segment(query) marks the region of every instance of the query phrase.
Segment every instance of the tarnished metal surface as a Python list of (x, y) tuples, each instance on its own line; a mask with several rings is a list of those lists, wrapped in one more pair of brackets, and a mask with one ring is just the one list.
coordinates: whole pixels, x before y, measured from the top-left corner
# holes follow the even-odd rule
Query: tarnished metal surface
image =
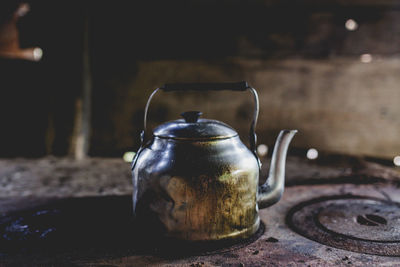
[(226, 140), (189, 142), (156, 138), (150, 147), (143, 150), (133, 170), (133, 201), (137, 218), (143, 225), (147, 231), (158, 231), (162, 234), (188, 240), (213, 240), (237, 236), (248, 237), (258, 229), (259, 221), (256, 202), (259, 171), (257, 161), (252, 153), (243, 145), (237, 136)]
[(339, 248), (363, 253), (387, 256), (400, 256), (400, 204), (386, 200), (379, 199), (362, 196), (348, 195), (338, 195), (340, 196), (324, 197), (304, 202), (294, 207), (288, 214), (287, 221), (290, 227), (299, 234), (323, 244)]
[(227, 125), (215, 120), (199, 119), (201, 112), (195, 111), (182, 113), (185, 120), (175, 120), (158, 126), (150, 138), (146, 132), (147, 114), (151, 100), (157, 91), (162, 89), (168, 91), (183, 90), (186, 86), (193, 90), (228, 90), (232, 84), (174, 84), (167, 90), (167, 85), (157, 89), (151, 94), (145, 108), (144, 117), (144, 129), (141, 135), (141, 145), (132, 162), (133, 198), (133, 210), (136, 220), (147, 233), (193, 241), (206, 241), (239, 238), (248, 238), (258, 230), (260, 223), (258, 208), (268, 207), (280, 200), (284, 187), (286, 156), (289, 144), (297, 130), (282, 130), (276, 142), (271, 162), (270, 174), (266, 183), (259, 188), (258, 184), (261, 164), (256, 152), (255, 126), (257, 121), (259, 104), (256, 90), (248, 86), (246, 82), (236, 84), (235, 90), (243, 91), (248, 89), (253, 93), (255, 104), (254, 118), (250, 128), (250, 150), (243, 144), (235, 131)]
[(238, 136), (222, 140), (190, 141), (167, 139), (155, 137), (153, 142), (142, 150), (133, 165), (133, 205), (136, 218), (143, 226), (144, 231), (152, 232), (171, 237), (188, 240), (217, 240), (227, 238), (247, 238), (257, 230), (259, 225), (258, 202), (261, 208), (267, 207), (277, 202), (281, 197), (284, 186), (286, 151), (295, 131), (284, 130), (279, 135), (272, 159), (272, 165), (267, 183), (258, 190), (259, 172), (258, 162), (251, 151), (241, 142)]

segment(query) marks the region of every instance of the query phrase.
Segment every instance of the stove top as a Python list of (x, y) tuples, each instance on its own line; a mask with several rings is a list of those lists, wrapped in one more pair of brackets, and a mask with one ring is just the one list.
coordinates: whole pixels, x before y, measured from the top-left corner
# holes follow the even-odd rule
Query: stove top
[(288, 214), (286, 221), (290, 228), (301, 235), (317, 242), (333, 247), (351, 251), (375, 255), (388, 256), (400, 256), (400, 208), (399, 204), (390, 200), (376, 198), (349, 194), (350, 195), (337, 195), (326, 197), (322, 197), (303, 202), (291, 209)]
[(307, 265), (320, 266), (349, 264), (367, 266), (375, 266), (379, 264), (400, 264), (400, 232), (399, 228), (400, 212), (400, 190), (389, 184), (375, 184), (365, 185), (340, 184), (336, 185), (307, 185), (288, 187), (280, 203), (259, 212), (264, 225), (253, 238), (237, 243), (204, 246), (183, 245), (169, 241), (153, 243), (137, 235), (133, 229), (127, 211), (130, 207), (130, 196), (82, 198), (41, 201), (37, 207), (14, 212), (2, 217), (0, 221), (0, 230), (2, 234), (0, 241), (2, 264), (31, 261), (44, 265), (70, 262), (79, 265), (132, 265), (136, 266), (163, 265), (225, 266)]
[(303, 180), (303, 184), (295, 184), (293, 180), (279, 203), (267, 209), (259, 210), (263, 226), (256, 235), (249, 239), (238, 243), (186, 244), (171, 240), (149, 240), (134, 229), (130, 218), (131, 202), (131, 195), (86, 197), (75, 198), (71, 197), (56, 198), (35, 196), (19, 198), (15, 197), (0, 199), (0, 211), (3, 215), (0, 219), (0, 266), (17, 265), (24, 265), (56, 266), (60, 265), (97, 266), (339, 266), (350, 265), (359, 266), (400, 265), (400, 190), (397, 182), (365, 179), (364, 184), (360, 184), (361, 174), (355, 182), (348, 177), (328, 180), (318, 184)]

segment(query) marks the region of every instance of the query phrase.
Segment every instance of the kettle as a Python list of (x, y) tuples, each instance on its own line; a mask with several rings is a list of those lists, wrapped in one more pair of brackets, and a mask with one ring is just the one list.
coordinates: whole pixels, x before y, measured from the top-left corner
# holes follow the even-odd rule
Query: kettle
[[(146, 104), (144, 115), (144, 129), (141, 134), (141, 145), (132, 162), (133, 192), (133, 210), (135, 219), (141, 222), (151, 232), (155, 231), (166, 237), (188, 241), (207, 241), (242, 238), (248, 238), (257, 231), (260, 225), (258, 209), (270, 206), (279, 201), (284, 190), (285, 161), (289, 143), (298, 130), (282, 130), (277, 139), (274, 149), (268, 178), (265, 184), (258, 186), (261, 163), (256, 153), (256, 139), (255, 128), (258, 116), (259, 104), (257, 92), (245, 82), (236, 83), (191, 83), (167, 84), (153, 91)], [(194, 90), (198, 91), (209, 90), (226, 90), (243, 91), (250, 90), (254, 98), (255, 104), (254, 116), (250, 129), (250, 150), (242, 143), (237, 132), (225, 123), (215, 120), (199, 118), (203, 114), (195, 110), (182, 113), (183, 119), (167, 122), (155, 128), (151, 137), (148, 137), (146, 127), (148, 110), (152, 98), (160, 90), (167, 92)]]

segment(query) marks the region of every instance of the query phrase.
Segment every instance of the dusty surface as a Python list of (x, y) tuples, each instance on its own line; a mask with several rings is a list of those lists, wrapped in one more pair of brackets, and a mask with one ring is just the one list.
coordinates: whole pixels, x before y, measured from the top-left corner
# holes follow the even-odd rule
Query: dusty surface
[[(130, 164), (118, 158), (92, 158), (82, 161), (77, 161), (67, 158), (46, 157), (38, 159), (0, 159), (0, 197), (26, 197), (30, 196), (51, 197), (74, 197), (131, 194), (132, 190)], [(341, 156), (322, 155), (316, 160), (308, 160), (304, 157), (293, 156), (288, 158), (286, 173), (286, 183), (289, 185), (323, 183), (340, 183), (344, 182), (359, 183), (368, 183), (372, 181), (400, 181), (400, 170), (383, 166), (376, 163), (366, 161), (360, 158)], [(259, 180), (264, 181), (269, 167), (269, 159), (263, 158), (262, 174)]]
[(218, 253), (214, 255), (200, 256), (176, 259), (172, 260), (148, 255), (144, 256), (129, 256), (116, 259), (104, 259), (94, 262), (78, 262), (90, 267), (96, 264), (123, 266), (205, 266), (352, 266), (375, 266), (379, 265), (394, 266), (400, 265), (400, 257), (384, 257), (357, 253), (326, 246), (307, 239), (291, 231), (284, 223), (286, 214), (290, 208), (301, 201), (320, 196), (343, 194), (367, 195), (371, 197), (384, 198), (390, 195), (394, 201), (400, 201), (400, 190), (387, 186), (378, 186), (378, 190), (375, 186), (340, 185), (330, 186), (319, 185), (314, 187), (304, 186), (293, 187), (288, 189), (283, 200), (276, 205), (260, 212), (261, 218), (266, 225), (266, 231), (258, 240), (245, 247), (223, 253)]
[(24, 197), (31, 196), (54, 197), (71, 197), (113, 195), (130, 194), (132, 189), (131, 183), (130, 164), (125, 162), (121, 159), (107, 158), (93, 158), (82, 161), (77, 161), (67, 158), (58, 158), (49, 157), (38, 159), (0, 159), (0, 196), (5, 197)]
[[(97, 238), (92, 247), (82, 246), (88, 241), (80, 235), (75, 236), (75, 242), (66, 242), (63, 247), (58, 243), (65, 242), (66, 237), (53, 245), (60, 246), (60, 250), (50, 250), (42, 251), (40, 246), (35, 248), (36, 254), (29, 251), (18, 254), (8, 254), (4, 251), (1, 255), (0, 266), (19, 266), (23, 265), (32, 266), (350, 266), (375, 266), (379, 265), (390, 266), (400, 265), (400, 257), (387, 257), (357, 253), (324, 245), (308, 239), (292, 231), (285, 223), (285, 218), (290, 208), (302, 201), (321, 196), (352, 194), (385, 199), (389, 196), (394, 201), (400, 201), (400, 190), (388, 185), (353, 185), (345, 184), (343, 185), (331, 185), (297, 186), (288, 188), (284, 197), (278, 204), (266, 210), (260, 212), (261, 218), (266, 227), (265, 233), (254, 242), (205, 254), (195, 255), (179, 255), (181, 247), (172, 244), (159, 250), (151, 247), (157, 248), (158, 244), (147, 244), (145, 239), (132, 235), (132, 231), (127, 231), (124, 238), (124, 231), (129, 230), (125, 222), (114, 224), (112, 229), (107, 229), (108, 223), (99, 220), (94, 232), (89, 237), (93, 236)], [(19, 202), (20, 208), (32, 205), (31, 199), (25, 198), (25, 202)], [(129, 205), (129, 195), (122, 200), (126, 204), (117, 206), (123, 210)], [(131, 249), (120, 245), (128, 240), (127, 238), (131, 238)], [(119, 217), (117, 212), (113, 218), (117, 220), (122, 219), (126, 220), (128, 216), (124, 215)], [(0, 205), (3, 211), (7, 209), (7, 203), (0, 201)], [(108, 237), (109, 233), (117, 234), (117, 239)], [(111, 207), (103, 210), (111, 214)], [(138, 248), (141, 244), (148, 249)], [(120, 230), (113, 229), (119, 224)], [(95, 203), (103, 203), (98, 198)], [(111, 244), (107, 244), (105, 240), (111, 240)], [(73, 222), (71, 226), (80, 227)], [(82, 216), (87, 221), (88, 217)]]
[[(344, 157), (322, 157), (316, 161), (310, 161), (300, 157), (289, 157), (287, 169), (287, 181), (290, 186), (286, 189), (283, 199), (277, 204), (260, 212), (261, 219), (266, 226), (265, 232), (254, 242), (235, 246), (204, 255), (179, 255), (180, 247), (167, 243), (167, 249), (152, 243), (147, 243), (147, 239), (133, 233), (129, 223), (131, 200), (130, 165), (119, 159), (92, 158), (79, 163), (67, 158), (56, 158), (0, 160), (0, 226), (4, 230), (8, 220), (24, 224), (23, 218), (27, 225), (34, 223), (32, 210), (36, 212), (45, 210), (56, 211), (66, 217), (44, 217), (43, 223), (51, 228), (71, 235), (56, 235), (48, 240), (47, 247), (41, 243), (37, 244), (31, 233), (14, 244), (17, 252), (7, 252), (4, 240), (0, 242), (0, 266), (204, 266), (352, 266), (400, 265), (400, 258), (361, 254), (324, 245), (301, 236), (290, 229), (284, 221), (290, 209), (301, 202), (322, 196), (353, 194), (400, 202), (400, 191), (397, 186), (400, 176), (397, 170), (359, 159)], [(46, 253), (49, 249), (49, 243), (55, 251)], [(34, 226), (42, 231), (43, 224)], [(268, 168), (265, 163), (263, 173)], [(183, 249), (190, 249), (190, 245)]]

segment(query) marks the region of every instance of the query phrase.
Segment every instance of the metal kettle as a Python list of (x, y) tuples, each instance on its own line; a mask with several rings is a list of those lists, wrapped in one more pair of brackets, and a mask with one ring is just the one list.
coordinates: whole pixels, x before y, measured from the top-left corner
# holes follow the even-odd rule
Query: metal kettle
[[(144, 129), (141, 135), (142, 143), (132, 162), (133, 189), (133, 206), (135, 218), (152, 231), (157, 231), (165, 236), (183, 240), (198, 241), (216, 240), (236, 238), (247, 238), (258, 230), (260, 223), (258, 209), (270, 206), (279, 201), (284, 189), (285, 161), (289, 144), (297, 130), (281, 130), (275, 145), (268, 179), (264, 185), (259, 186), (260, 161), (256, 153), (256, 135), (254, 131), (258, 116), (259, 104), (257, 92), (245, 82), (237, 83), (225, 83), (167, 84), (153, 91), (146, 104), (144, 116)], [(250, 130), (250, 150), (242, 143), (236, 131), (228, 125), (216, 120), (200, 119), (201, 112), (194, 111), (184, 112), (181, 119), (165, 123), (157, 127), (150, 138), (146, 134), (147, 113), (152, 97), (160, 90), (164, 91), (209, 90), (230, 90), (241, 91), (250, 90), (254, 97), (255, 105), (254, 116)]]

